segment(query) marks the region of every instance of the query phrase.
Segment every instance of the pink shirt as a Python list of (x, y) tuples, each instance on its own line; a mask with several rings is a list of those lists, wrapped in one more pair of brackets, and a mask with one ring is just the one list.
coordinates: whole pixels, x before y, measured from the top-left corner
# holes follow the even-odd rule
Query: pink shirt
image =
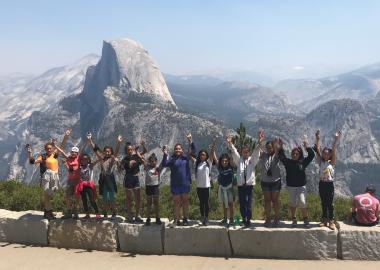
[(66, 162), (69, 167), (68, 179), (69, 181), (74, 180), (79, 180), (80, 178), (80, 165), (79, 154), (78, 156), (74, 158), (70, 156), (70, 157), (66, 159)]
[(354, 202), (353, 202), (356, 212), (356, 220), (361, 223), (366, 224), (368, 224), (373, 223), (377, 221), (377, 217), (380, 211), (380, 206), (379, 201), (375, 197), (368, 193), (363, 193), (365, 194), (361, 194), (354, 197)]

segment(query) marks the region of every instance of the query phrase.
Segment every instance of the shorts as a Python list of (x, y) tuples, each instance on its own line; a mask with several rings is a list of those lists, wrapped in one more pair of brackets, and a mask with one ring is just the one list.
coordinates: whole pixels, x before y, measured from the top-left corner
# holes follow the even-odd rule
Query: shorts
[(223, 203), (224, 207), (227, 208), (228, 208), (228, 205), (233, 202), (234, 197), (233, 193), (233, 189), (232, 185), (228, 186), (229, 187), (224, 187), (220, 185), (219, 184), (218, 194), (218, 198), (221, 203)]
[(287, 186), (287, 188), (289, 196), (289, 203), (290, 207), (294, 208), (298, 207), (301, 208), (305, 208), (307, 207), (306, 200), (306, 186), (297, 187), (293, 187)]
[(159, 196), (159, 185), (146, 185), (146, 191), (145, 189), (146, 195), (147, 196)]
[(261, 180), (261, 187), (263, 192), (280, 192), (281, 188), (281, 179), (274, 182), (262, 182)]
[(42, 187), (45, 193), (49, 195), (51, 195), (56, 191), (58, 190), (59, 180), (59, 176), (58, 172), (47, 169), (45, 172), (42, 176), (41, 181)]
[(115, 203), (116, 199), (115, 195), (115, 191), (113, 190), (108, 189), (106, 185), (104, 185), (103, 190), (103, 192), (102, 197), (104, 202), (107, 203)]
[(129, 175), (125, 175), (124, 182), (124, 187), (127, 189), (131, 189), (140, 188), (139, 177), (140, 176)]
[(172, 195), (177, 195), (188, 194), (190, 191), (190, 185), (184, 185), (180, 186), (174, 186), (176, 187), (171, 186), (171, 191)]

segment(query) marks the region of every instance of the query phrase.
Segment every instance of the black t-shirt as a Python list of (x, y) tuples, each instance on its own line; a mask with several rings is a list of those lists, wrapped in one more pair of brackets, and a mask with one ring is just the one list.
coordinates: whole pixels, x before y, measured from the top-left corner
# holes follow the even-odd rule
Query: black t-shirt
[(283, 149), (280, 149), (279, 153), (279, 157), (280, 161), (284, 164), (286, 171), (286, 182), (287, 186), (294, 187), (300, 187), (306, 185), (306, 177), (305, 170), (306, 168), (310, 163), (313, 159), (315, 155), (313, 150), (311, 149), (313, 148), (306, 148), (308, 154), (309, 155), (305, 158), (301, 160), (294, 160), (286, 157)]
[[(142, 161), (140, 157), (136, 154), (134, 154), (130, 156), (126, 156), (122, 159), (121, 164), (124, 169), (126, 173), (126, 175), (135, 175), (139, 173), (140, 171), (140, 167), (142, 163)], [(133, 160), (137, 162), (131, 166), (130, 165), (130, 161), (132, 161)]]

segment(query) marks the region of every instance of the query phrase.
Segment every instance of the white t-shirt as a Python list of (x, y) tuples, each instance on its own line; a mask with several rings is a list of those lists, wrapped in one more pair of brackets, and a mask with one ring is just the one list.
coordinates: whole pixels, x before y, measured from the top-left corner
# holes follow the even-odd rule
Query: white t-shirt
[(211, 182), (210, 175), (212, 163), (212, 162), (208, 160), (199, 163), (197, 168), (195, 168), (196, 172), (196, 179), (197, 187), (202, 188), (207, 188), (211, 187)]
[(321, 161), (320, 166), (320, 180), (322, 181), (326, 181), (330, 182), (334, 181), (335, 169), (333, 165), (330, 162), (326, 161)]
[(160, 179), (160, 170), (158, 166), (153, 168), (149, 166), (146, 167), (146, 171), (145, 184), (148, 186), (152, 186), (159, 185)]

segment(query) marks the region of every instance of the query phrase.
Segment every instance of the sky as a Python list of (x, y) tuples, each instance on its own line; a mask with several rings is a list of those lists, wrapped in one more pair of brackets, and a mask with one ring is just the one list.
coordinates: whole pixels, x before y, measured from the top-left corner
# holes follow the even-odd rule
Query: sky
[(356, 1), (352, 0), (318, 1), (301, 0), (297, 1), (283, 0), (273, 1), (181, 0), (100, 1), (96, 0), (71, 1), (41, 0), (27, 1), (11, 0), (0, 0), (0, 75), (16, 72), (38, 74), (50, 68), (71, 63), (90, 53), (100, 54), (103, 40), (125, 37), (131, 38), (141, 43), (149, 52), (156, 61), (163, 72), (174, 74), (212, 74), (242, 71), (254, 72), (277, 79), (307, 77), (319, 77), (347, 71), (380, 61), (380, 1)]

